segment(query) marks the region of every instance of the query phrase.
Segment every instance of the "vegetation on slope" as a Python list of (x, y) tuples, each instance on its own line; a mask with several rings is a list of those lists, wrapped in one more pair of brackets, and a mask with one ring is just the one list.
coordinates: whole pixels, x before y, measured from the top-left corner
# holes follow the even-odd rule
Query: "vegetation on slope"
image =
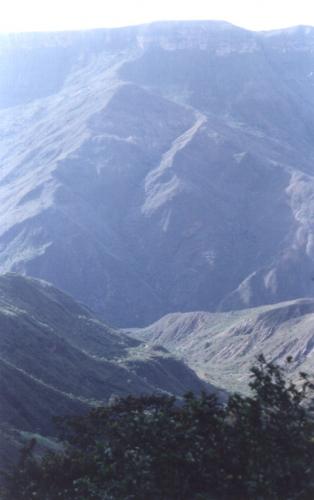
[[(25, 433), (40, 435), (44, 441), (54, 439), (55, 429), (51, 419), (56, 416), (85, 414), (91, 407), (107, 404), (112, 394), (117, 395), (163, 393), (181, 396), (189, 389), (198, 394), (201, 390), (216, 391), (214, 387), (200, 380), (192, 370), (165, 350), (131, 338), (121, 331), (111, 328), (99, 320), (93, 313), (66, 294), (45, 282), (14, 274), (0, 275), (0, 469), (8, 469), (16, 462), (18, 451), (25, 441)], [(40, 447), (36, 445), (36, 455)]]
[(40, 461), (35, 461), (30, 454), (24, 453), (19, 465), (7, 479), (7, 488), (3, 498), (12, 500), (38, 498), (42, 500), (67, 499), (162, 499), (166, 500), (217, 499), (314, 499), (314, 426), (306, 403), (313, 387), (306, 374), (301, 374), (302, 384), (298, 387), (286, 380), (282, 369), (261, 357), (251, 371), (251, 397), (234, 394), (225, 406), (219, 404), (215, 396), (203, 394), (200, 398), (188, 393), (182, 404), (176, 404), (174, 398), (163, 396), (130, 397), (118, 400), (108, 407), (95, 409), (86, 416), (59, 420), (61, 436), (67, 443), (63, 453), (50, 453)]
[(136, 338), (150, 345), (161, 345), (174, 355), (180, 356), (202, 379), (208, 380), (213, 384), (221, 387), (230, 392), (248, 392), (248, 388), (250, 369), (259, 353), (263, 353), (266, 359), (272, 360), (277, 364), (283, 366), (288, 355), (293, 358), (288, 367), (289, 376), (297, 378), (300, 371), (310, 373), (314, 371), (314, 359), (312, 355), (314, 343), (314, 301), (311, 297), (280, 303), (274, 304), (238, 311), (212, 313), (203, 311), (198, 311), (187, 313), (174, 313), (166, 315), (156, 322), (142, 329), (134, 329), (129, 333)]

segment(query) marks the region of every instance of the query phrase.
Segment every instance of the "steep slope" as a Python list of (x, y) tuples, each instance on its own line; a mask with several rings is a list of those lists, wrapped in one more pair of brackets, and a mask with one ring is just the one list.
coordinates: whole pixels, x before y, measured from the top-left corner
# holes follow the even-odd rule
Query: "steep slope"
[(49, 435), (53, 432), (52, 416), (81, 413), (98, 404), (106, 404), (112, 395), (120, 395), (162, 392), (181, 395), (188, 390), (199, 391), (203, 389), (214, 390), (199, 380), (193, 371), (166, 351), (148, 347), (140, 342), (106, 326), (82, 306), (66, 295), (45, 282), (12, 274), (0, 276), (0, 370), (1, 374), (0, 389), (0, 438), (5, 441), (19, 431)]
[(314, 127), (314, 29), (305, 27), (268, 33), (254, 33), (220, 22), (180, 22), (155, 24), (124, 29), (55, 34), (3, 35), (0, 39), (0, 132), (1, 136), (0, 153), (0, 272), (13, 271), (46, 279), (90, 306), (112, 324), (124, 326), (143, 326), (172, 311), (240, 309), (313, 295), (314, 243), (313, 223), (314, 211), (313, 149)]
[(212, 313), (202, 312), (169, 314), (147, 328), (134, 330), (131, 335), (152, 345), (160, 345), (183, 357), (190, 366), (202, 377), (228, 390), (247, 390), (247, 385), (249, 378), (249, 370), (259, 354), (263, 353), (266, 359), (284, 366), (289, 355), (294, 359), (286, 367), (288, 372), (295, 379), (301, 370), (314, 376), (314, 299), (300, 299), (294, 301), (240, 311), (235, 311), (227, 313)]

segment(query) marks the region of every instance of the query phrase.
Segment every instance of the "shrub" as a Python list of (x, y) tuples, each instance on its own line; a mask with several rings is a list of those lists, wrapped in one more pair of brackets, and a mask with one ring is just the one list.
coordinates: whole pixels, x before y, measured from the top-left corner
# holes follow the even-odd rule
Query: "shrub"
[(49, 453), (41, 462), (29, 457), (12, 472), (7, 485), (6, 498), (12, 500), (37, 498), (41, 500), (134, 499), (192, 500), (213, 499), (314, 499), (314, 439), (314, 426), (306, 406), (309, 393), (313, 388), (306, 374), (302, 374), (302, 385), (298, 387), (284, 378), (283, 370), (261, 357), (251, 371), (251, 397), (232, 394), (227, 405), (222, 406), (213, 395), (203, 393), (199, 398), (190, 393), (179, 403), (172, 397), (156, 395), (120, 399), (111, 406), (96, 409), (83, 417), (57, 419), (61, 438), (67, 442), (64, 453)]

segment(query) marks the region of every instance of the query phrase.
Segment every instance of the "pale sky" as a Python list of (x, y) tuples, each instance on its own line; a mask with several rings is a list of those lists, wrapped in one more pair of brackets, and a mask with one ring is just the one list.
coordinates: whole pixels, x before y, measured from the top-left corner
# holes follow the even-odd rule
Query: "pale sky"
[(14, 0), (0, 0), (0, 32), (17, 31), (45, 31), (125, 26), (160, 20), (215, 19), (225, 20), (237, 25), (253, 30), (274, 29), (300, 24), (310, 25), (314, 26), (314, 0), (177, 0)]

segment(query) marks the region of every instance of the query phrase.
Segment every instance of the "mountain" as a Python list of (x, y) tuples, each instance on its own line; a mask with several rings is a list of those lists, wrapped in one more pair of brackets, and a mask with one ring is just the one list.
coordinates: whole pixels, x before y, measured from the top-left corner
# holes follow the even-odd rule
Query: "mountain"
[[(230, 391), (246, 391), (249, 380), (249, 371), (255, 362), (258, 355), (263, 354), (267, 360), (285, 367), (288, 375), (297, 381), (299, 371), (314, 375), (314, 299), (299, 299), (292, 301), (245, 310), (220, 313), (197, 312), (169, 314), (148, 327), (141, 329), (135, 329), (131, 332), (134, 337), (150, 344), (163, 346), (171, 352), (180, 356), (198, 373), (201, 378), (206, 379)], [(288, 356), (292, 356), (292, 362), (286, 362)]]
[(31, 434), (38, 434), (41, 442), (54, 433), (52, 416), (82, 413), (96, 405), (107, 404), (112, 396), (124, 396), (128, 394), (149, 394), (159, 392), (180, 396), (189, 390), (199, 392), (204, 389), (212, 391), (213, 387), (201, 381), (194, 372), (164, 349), (147, 345), (105, 325), (85, 307), (75, 302), (72, 298), (45, 282), (12, 274), (0, 276), (0, 432), (1, 464), (7, 463), (6, 451), (15, 456), (13, 450)]
[(302, 26), (286, 30), (255, 33), (221, 22), (165, 22), (129, 28), (68, 33), (0, 35), (0, 204), (0, 273), (16, 272), (48, 280), (97, 312), (111, 324), (126, 327), (147, 325), (169, 312), (198, 310), (225, 311), (314, 296), (314, 170), (314, 28)]

